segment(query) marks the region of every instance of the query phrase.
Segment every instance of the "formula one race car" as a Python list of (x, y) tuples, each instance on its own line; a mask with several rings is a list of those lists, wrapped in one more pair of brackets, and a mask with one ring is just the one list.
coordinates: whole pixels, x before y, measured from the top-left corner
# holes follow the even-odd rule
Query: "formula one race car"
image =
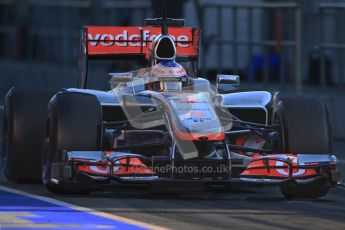
[[(275, 185), (280, 187), (283, 195), (289, 198), (317, 198), (326, 195), (330, 188), (337, 185), (340, 176), (336, 168), (336, 158), (333, 154), (329, 114), (325, 105), (317, 99), (303, 96), (281, 97), (278, 92), (256, 91), (242, 92), (235, 90), (239, 83), (239, 76), (218, 74), (214, 88), (207, 79), (197, 77), (199, 30), (184, 27), (184, 20), (165, 18), (164, 13), (162, 18), (145, 20), (146, 27), (105, 27), (89, 26), (82, 29), (79, 65), (79, 88), (62, 89), (12, 88), (6, 96), (3, 138), (3, 171), (8, 180), (15, 182), (28, 178), (42, 179), (49, 191), (56, 193), (86, 193), (93, 189), (104, 188), (121, 183), (133, 184), (200, 183), (209, 186), (220, 184)], [(94, 59), (113, 60), (119, 59), (148, 61), (147, 67), (136, 71), (121, 73), (109, 73), (111, 90), (107, 92), (86, 89), (89, 61)]]

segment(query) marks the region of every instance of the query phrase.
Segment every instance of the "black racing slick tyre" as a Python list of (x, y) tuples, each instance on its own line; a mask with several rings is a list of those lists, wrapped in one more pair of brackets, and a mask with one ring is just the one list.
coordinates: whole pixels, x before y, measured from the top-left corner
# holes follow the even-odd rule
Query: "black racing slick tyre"
[(61, 92), (54, 96), (48, 106), (48, 118), (45, 137), (45, 146), (42, 159), (43, 181), (49, 191), (59, 194), (87, 194), (89, 190), (85, 184), (71, 183), (64, 181), (60, 181), (55, 176), (60, 174), (58, 165), (63, 162), (63, 151), (91, 151), (100, 150), (102, 129), (102, 108), (96, 96), (88, 94), (72, 92)]
[(4, 113), (2, 142), (3, 146), (3, 172), (8, 181), (14, 182), (24, 182), (33, 180), (39, 182), (41, 179), (41, 158), (47, 108), (49, 101), (58, 90), (54, 89), (32, 88), (11, 88), (5, 98)]
[(276, 115), (280, 129), (280, 141), (281, 151), (287, 153), (319, 154), (330, 154), (333, 150), (331, 128), (329, 114), (326, 106), (318, 99), (313, 97), (296, 96), (292, 97), (287, 97), (280, 100), (277, 105), (276, 111)]
[(324, 186), (314, 183), (316, 184), (302, 184), (298, 185), (294, 184), (290, 184), (282, 186), (280, 186), (280, 190), (284, 197), (288, 199), (315, 199), (320, 198), (327, 195), (328, 191), (329, 191), (329, 187)]
[[(329, 115), (326, 105), (316, 98), (299, 96), (282, 98), (277, 104), (276, 113), (280, 127), (280, 151), (285, 153), (306, 154), (329, 154), (333, 152), (332, 141), (331, 127)], [(321, 183), (297, 184), (287, 184), (280, 187), (282, 194), (289, 199), (314, 199), (322, 197), (328, 193), (329, 189), (326, 185), (327, 183), (319, 182)]]

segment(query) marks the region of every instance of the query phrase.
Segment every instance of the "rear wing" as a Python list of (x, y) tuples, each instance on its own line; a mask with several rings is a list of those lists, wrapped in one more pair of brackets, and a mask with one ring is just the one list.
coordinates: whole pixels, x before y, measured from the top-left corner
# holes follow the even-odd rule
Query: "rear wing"
[[(109, 59), (125, 57), (137, 59), (148, 57), (149, 49), (151, 43), (154, 38), (161, 33), (161, 27), (124, 27), (102, 26), (88, 26), (83, 28), (82, 33), (83, 45), (86, 49), (89, 58), (96, 58)], [(193, 60), (197, 59), (199, 51), (199, 29), (183, 27), (182, 28), (176, 27), (170, 27), (168, 30), (168, 34), (174, 38), (177, 50), (177, 57)]]
[[(87, 65), (88, 60), (98, 59), (107, 60), (113, 60), (117, 59), (124, 60), (148, 60), (150, 55), (149, 48), (154, 38), (161, 33), (161, 27), (149, 27), (131, 26), (127, 27), (119, 26), (85, 26), (81, 32), (81, 43), (79, 59), (79, 86), (85, 88), (87, 77)], [(186, 27), (169, 27), (167, 33), (172, 36), (175, 42), (177, 54), (176, 60), (179, 62), (188, 61), (198, 61), (199, 49), (199, 44), (200, 30), (198, 29)]]

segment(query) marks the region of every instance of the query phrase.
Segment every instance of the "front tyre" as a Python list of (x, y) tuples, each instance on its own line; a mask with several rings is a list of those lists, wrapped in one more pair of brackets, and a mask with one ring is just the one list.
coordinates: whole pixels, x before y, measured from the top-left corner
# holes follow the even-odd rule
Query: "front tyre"
[(331, 128), (329, 114), (326, 105), (317, 98), (301, 96), (292, 96), (283, 98), (278, 102), (274, 118), (280, 127), (280, 137), (279, 150), (284, 153), (309, 154), (329, 154), (333, 152)]
[[(318, 98), (299, 96), (282, 98), (278, 103), (276, 109), (275, 118), (280, 128), (280, 140), (278, 144), (278, 152), (298, 154), (331, 154), (333, 151), (331, 129), (329, 114), (326, 106)], [(281, 192), (287, 199), (316, 199), (324, 196), (328, 193), (329, 189), (327, 180), (323, 181), (306, 184), (287, 184), (280, 187)]]
[(326, 196), (329, 191), (330, 188), (322, 185), (316, 184), (287, 184), (289, 185), (284, 185), (280, 187), (280, 190), (284, 197), (288, 199), (315, 199), (320, 198)]
[(101, 146), (102, 122), (102, 108), (96, 96), (84, 93), (68, 92), (63, 92), (55, 95), (50, 102), (48, 106), (48, 118), (45, 137), (45, 145), (42, 160), (43, 181), (49, 191), (58, 194), (86, 194), (90, 191), (88, 185), (75, 181), (63, 180), (59, 177), (62, 173), (62, 168), (65, 161), (63, 151), (93, 151), (100, 150)]

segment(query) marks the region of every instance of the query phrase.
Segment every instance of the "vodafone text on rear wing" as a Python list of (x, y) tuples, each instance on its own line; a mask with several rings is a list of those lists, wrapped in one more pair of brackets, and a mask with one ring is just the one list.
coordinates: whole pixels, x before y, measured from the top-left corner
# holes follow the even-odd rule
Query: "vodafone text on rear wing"
[[(79, 86), (84, 88), (85, 86), (87, 76), (88, 60), (94, 59), (111, 60), (119, 59), (134, 60), (144, 60), (149, 58), (149, 48), (154, 38), (161, 33), (161, 27), (149, 27), (131, 26), (127, 27), (119, 26), (85, 26), (81, 32), (81, 42), (79, 60)], [(199, 29), (184, 27), (168, 27), (168, 34), (172, 36), (175, 42), (177, 54), (176, 60), (180, 62), (185, 61), (198, 61), (199, 47), (199, 37), (200, 31)]]
[[(129, 56), (135, 58), (141, 58), (147, 56), (150, 45), (152, 41), (161, 31), (161, 27), (124, 27), (102, 26), (89, 26), (83, 28), (82, 35), (87, 54), (91, 58), (99, 58), (104, 57), (105, 59), (109, 56)], [(183, 28), (172, 27), (168, 28), (169, 35), (171, 35), (175, 41), (177, 50), (177, 57), (181, 57), (193, 60), (198, 57), (199, 39), (199, 31), (198, 29), (182, 27)]]

